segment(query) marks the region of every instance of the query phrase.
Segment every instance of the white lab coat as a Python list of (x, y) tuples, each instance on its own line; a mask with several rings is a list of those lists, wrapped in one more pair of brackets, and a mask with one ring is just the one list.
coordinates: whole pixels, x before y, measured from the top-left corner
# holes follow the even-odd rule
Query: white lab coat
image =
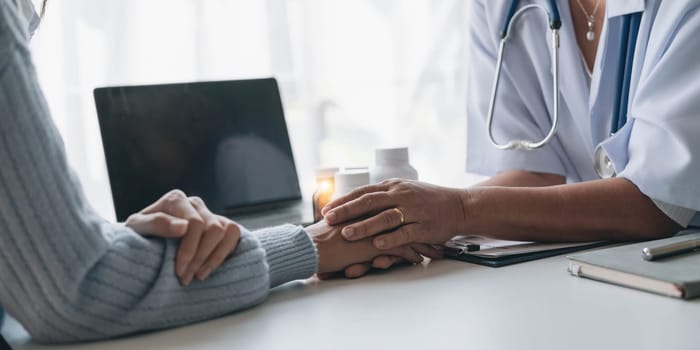
[[(608, 0), (605, 15), (600, 11), (598, 18), (606, 20), (600, 41), (590, 87), (584, 64), (575, 39), (568, 0), (557, 0), (562, 20), (560, 58), (560, 126), (557, 135), (549, 145), (534, 151), (519, 150), (501, 151), (490, 145), (487, 135), (486, 120), (499, 40), (499, 33), (509, 1), (475, 0), (472, 7), (468, 108), (467, 171), (490, 175), (503, 171), (517, 169), (564, 175), (570, 183), (597, 179), (593, 166), (594, 148), (601, 142), (614, 164), (618, 174), (634, 183), (645, 194), (659, 203), (667, 203), (685, 213), (686, 219), (673, 218), (681, 224), (700, 224), (700, 165), (700, 1), (622, 0)], [(499, 143), (514, 139), (540, 140), (550, 128), (553, 108), (550, 33), (546, 16), (536, 11), (531, 11), (516, 22), (506, 51), (494, 121), (494, 135)], [(612, 137), (608, 138), (613, 109), (616, 72), (621, 48), (619, 42), (622, 15), (643, 11), (632, 76), (627, 124)], [(544, 4), (544, 0), (532, 0)]]

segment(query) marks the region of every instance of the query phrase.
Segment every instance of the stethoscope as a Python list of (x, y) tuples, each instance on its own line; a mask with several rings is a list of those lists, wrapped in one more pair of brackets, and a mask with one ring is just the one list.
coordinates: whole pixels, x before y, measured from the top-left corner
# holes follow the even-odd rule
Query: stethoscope
[[(561, 22), (558, 6), (555, 0), (547, 0), (548, 8), (538, 4), (530, 4), (518, 9), (519, 0), (511, 0), (500, 34), (501, 37), (494, 80), (488, 114), (487, 125), (490, 142), (497, 148), (503, 150), (514, 150), (518, 149), (535, 150), (549, 143), (556, 134), (559, 120), (559, 33)], [(504, 56), (507, 41), (512, 31), (513, 24), (522, 14), (533, 9), (538, 9), (543, 11), (548, 15), (549, 27), (551, 31), (552, 59), (553, 109), (552, 126), (544, 138), (538, 141), (512, 140), (505, 143), (500, 143), (495, 140), (492, 127), (496, 101)], [(622, 51), (618, 63), (616, 91), (616, 96), (610, 132), (611, 137), (626, 124), (631, 77), (635, 50), (641, 19), (641, 12), (623, 16), (622, 20), (621, 43)], [(594, 154), (594, 169), (601, 178), (615, 177), (616, 173), (614, 165), (600, 144), (596, 148)]]

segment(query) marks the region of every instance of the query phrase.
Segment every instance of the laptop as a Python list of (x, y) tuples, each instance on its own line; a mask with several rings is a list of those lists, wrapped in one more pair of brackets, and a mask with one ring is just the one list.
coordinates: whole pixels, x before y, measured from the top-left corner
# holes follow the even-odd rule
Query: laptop
[(199, 196), (205, 201), (212, 212), (229, 217), (251, 230), (285, 223), (308, 224), (313, 221), (312, 207), (303, 201), (278, 86), (275, 78), (263, 79), (201, 82), (155, 85), (103, 87), (95, 89), (94, 94), (110, 183), (117, 220), (123, 221), (153, 202), (172, 189), (180, 189), (191, 196)]

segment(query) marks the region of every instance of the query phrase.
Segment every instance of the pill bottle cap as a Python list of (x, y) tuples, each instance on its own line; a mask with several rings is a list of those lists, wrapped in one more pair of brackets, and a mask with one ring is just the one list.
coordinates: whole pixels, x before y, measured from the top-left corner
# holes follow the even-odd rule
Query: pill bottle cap
[(350, 191), (355, 188), (369, 184), (369, 172), (365, 170), (357, 170), (349, 171), (345, 170), (335, 174), (335, 182), (337, 191), (343, 191), (342, 195)]
[(375, 153), (376, 163), (377, 165), (396, 164), (405, 164), (409, 162), (409, 156), (407, 147), (402, 147), (400, 148), (390, 148), (376, 149)]
[(341, 170), (337, 167), (329, 167), (327, 168), (320, 168), (316, 170), (316, 176), (319, 177), (334, 177), (334, 175)]

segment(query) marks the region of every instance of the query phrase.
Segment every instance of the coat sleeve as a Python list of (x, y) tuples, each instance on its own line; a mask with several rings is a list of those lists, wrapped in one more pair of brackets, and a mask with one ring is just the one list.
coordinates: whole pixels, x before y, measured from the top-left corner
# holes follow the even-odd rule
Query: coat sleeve
[(697, 37), (700, 27), (700, 1), (661, 2), (642, 60), (636, 59), (643, 65), (636, 90), (630, 98), (629, 121), (615, 136), (605, 142), (604, 146), (614, 164), (619, 176), (629, 179), (646, 195), (656, 200), (696, 211), (700, 211), (700, 182), (697, 177), (700, 172), (700, 95), (700, 41)]

